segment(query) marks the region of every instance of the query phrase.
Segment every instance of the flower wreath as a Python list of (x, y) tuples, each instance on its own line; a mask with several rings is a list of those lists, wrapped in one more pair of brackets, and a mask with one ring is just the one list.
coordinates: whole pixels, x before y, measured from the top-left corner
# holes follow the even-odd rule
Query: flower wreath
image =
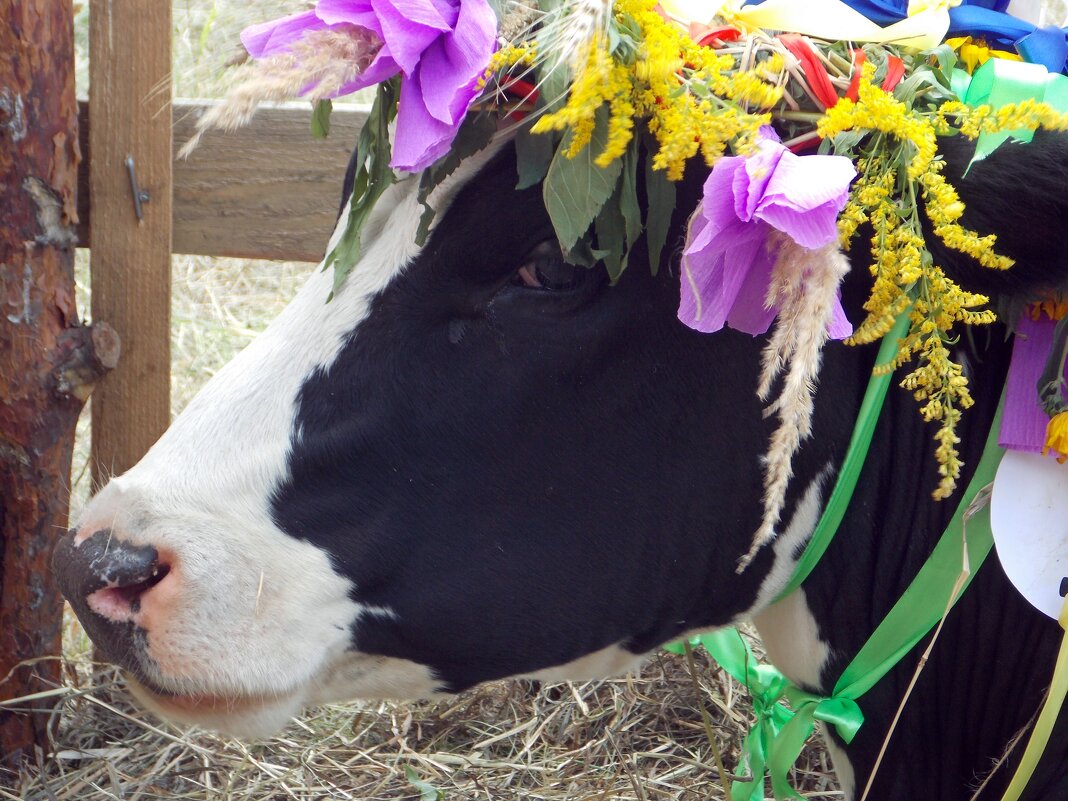
[[(901, 383), (915, 394), (925, 420), (937, 423), (938, 499), (950, 496), (960, 475), (956, 430), (962, 411), (972, 404), (966, 377), (950, 352), (957, 324), (984, 325), (998, 318), (988, 298), (959, 287), (935, 262), (925, 239), (923, 217), (944, 246), (965, 253), (993, 271), (1012, 267), (991, 236), (980, 236), (958, 224), (965, 206), (944, 176), (936, 136), (956, 134), (977, 140), (975, 160), (983, 158), (1009, 137), (1028, 142), (1035, 129), (1068, 130), (1065, 30), (1038, 26), (1005, 13), (1005, 0), (660, 0), (318, 0), (312, 9), (246, 29), (241, 39), (254, 60), (225, 103), (201, 119), (200, 127), (231, 127), (248, 121), (258, 101), (304, 96), (313, 102), (312, 132), (328, 132), (331, 99), (377, 86), (372, 111), (359, 137), (356, 178), (345, 231), (323, 264), (335, 270), (335, 290), (359, 259), (361, 227), (375, 202), (400, 173), (418, 173), (424, 238), (434, 215), (429, 193), (465, 158), (486, 146), (502, 126), (515, 126), (520, 189), (542, 182), (545, 204), (565, 253), (576, 263), (602, 263), (616, 280), (643, 230), (653, 266), (659, 263), (675, 201), (674, 184), (692, 159), (711, 166), (702, 201), (693, 213), (682, 260), (679, 319), (702, 332), (728, 326), (757, 335), (779, 320), (767, 346), (759, 394), (765, 401), (778, 374), (787, 372), (772, 409), (780, 419), (766, 459), (764, 517), (750, 555), (775, 535), (795, 450), (808, 432), (821, 348), (829, 337), (863, 345), (885, 336), (902, 314), (909, 322), (890, 369), (915, 362)], [(1068, 459), (1068, 401), (1065, 396), (1066, 298), (1049, 296), (1019, 315), (1018, 353), (1010, 377), (1005, 444), (1031, 450), (1052, 449)], [(864, 319), (852, 327), (838, 304), (838, 286), (849, 267), (842, 252), (863, 223), (871, 225), (872, 281)], [(647, 209), (642, 213), (636, 190), (638, 168), (645, 170)]]

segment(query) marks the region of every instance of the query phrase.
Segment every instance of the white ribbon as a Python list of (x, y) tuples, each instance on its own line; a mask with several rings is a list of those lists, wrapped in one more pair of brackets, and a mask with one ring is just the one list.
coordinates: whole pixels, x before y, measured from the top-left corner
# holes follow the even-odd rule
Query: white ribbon
[(768, 0), (758, 5), (745, 6), (741, 0), (661, 0), (661, 6), (668, 15), (685, 24), (694, 23), (710, 24), (717, 15), (728, 23), (747, 30), (760, 29), (798, 33), (831, 41), (842, 40), (855, 42), (891, 43), (923, 49), (934, 47), (941, 43), (949, 29), (949, 9), (960, 4), (962, 0), (910, 0), (907, 18), (883, 28), (839, 0)]

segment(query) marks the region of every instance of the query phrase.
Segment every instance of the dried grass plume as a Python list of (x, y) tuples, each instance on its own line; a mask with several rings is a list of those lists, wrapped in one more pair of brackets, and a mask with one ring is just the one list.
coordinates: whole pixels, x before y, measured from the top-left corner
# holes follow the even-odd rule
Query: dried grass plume
[(302, 97), (313, 103), (336, 95), (341, 88), (356, 79), (371, 63), (381, 47), (381, 42), (372, 31), (348, 24), (331, 29), (309, 32), (286, 53), (247, 63), (234, 71), (234, 84), (220, 103), (210, 108), (197, 122), (197, 133), (179, 150), (179, 156), (185, 158), (195, 149), (204, 133), (211, 129), (235, 130), (249, 124), (260, 102), (281, 101)]
[(804, 248), (785, 235), (777, 234), (769, 244), (778, 250), (766, 303), (779, 307), (776, 326), (763, 353), (758, 396), (766, 403), (777, 378), (783, 376), (778, 396), (765, 408), (765, 416), (778, 415), (779, 425), (772, 436), (765, 457), (763, 518), (748, 552), (739, 563), (738, 572), (742, 572), (762, 547), (774, 539), (785, 502), (787, 488), (793, 473), (792, 460), (802, 441), (810, 435), (815, 386), (840, 283), (849, 270), (849, 261), (836, 242), (814, 251)]

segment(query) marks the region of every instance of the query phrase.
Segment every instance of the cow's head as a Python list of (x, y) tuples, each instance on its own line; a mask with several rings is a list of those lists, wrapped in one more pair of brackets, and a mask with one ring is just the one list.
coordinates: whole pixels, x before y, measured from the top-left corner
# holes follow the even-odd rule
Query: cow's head
[(761, 519), (762, 455), (772, 428), (754, 394), (763, 342), (729, 330), (703, 336), (678, 323), (677, 247), (700, 180), (684, 183), (663, 265), (652, 271), (640, 242), (622, 279), (612, 287), (604, 270), (569, 266), (562, 258), (538, 187), (517, 191), (513, 147), (506, 143), (467, 161), (432, 197), (438, 220), (424, 248), (414, 245), (421, 211), (414, 178), (389, 189), (366, 228), (364, 255), (337, 296), (326, 304), (332, 276), (318, 272), (272, 326), (209, 383), (141, 462), (100, 491), (56, 551), (60, 583), (93, 640), (133, 675), (139, 697), (165, 715), (241, 733), (264, 733), (279, 727), (303, 705), (355, 697), (423, 697), (502, 677), (582, 678), (622, 671), (651, 649), (685, 632), (727, 623), (768, 605), (789, 576), (796, 547), (817, 521), (824, 481), (844, 450), (872, 354), (835, 344), (827, 352), (821, 383), (835, 392), (817, 396), (814, 437), (800, 451), (780, 538), (740, 575), (735, 569)]

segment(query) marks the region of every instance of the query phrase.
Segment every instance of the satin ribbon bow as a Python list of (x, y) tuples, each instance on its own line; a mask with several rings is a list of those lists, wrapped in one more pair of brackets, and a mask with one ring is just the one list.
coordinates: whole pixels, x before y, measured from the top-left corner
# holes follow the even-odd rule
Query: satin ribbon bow
[(792, 715), (770, 743), (767, 762), (775, 798), (803, 798), (788, 782), (789, 771), (795, 764), (806, 742), (813, 733), (817, 720), (833, 725), (845, 743), (850, 743), (860, 728), (864, 720), (863, 713), (854, 699), (843, 696), (818, 696), (791, 685), (785, 691), (793, 710)]
[[(963, 70), (954, 70), (952, 77), (952, 89), (962, 101), (972, 106), (988, 105), (996, 109), (1002, 106), (1030, 99), (1047, 103), (1059, 112), (1068, 112), (1068, 76), (1048, 71), (1041, 65), (990, 58), (970, 76)], [(1031, 142), (1034, 131), (1023, 129), (980, 134), (972, 163), (983, 159), (1009, 138), (1024, 143)]]
[[(770, 775), (775, 799), (803, 798), (789, 783), (789, 775), (805, 743), (814, 730), (816, 719), (834, 725), (845, 742), (850, 743), (863, 721), (863, 714), (853, 699), (842, 697), (820, 697), (793, 686), (784, 675), (771, 665), (758, 663), (746, 641), (737, 630), (729, 628), (695, 637), (688, 642), (693, 646), (702, 645), (726, 672), (750, 692), (755, 720), (743, 742), (741, 771), (748, 771), (752, 778), (748, 780), (735, 780), (731, 787), (731, 801), (764, 801), (764, 774)], [(685, 647), (677, 643), (665, 647), (670, 651), (681, 654)], [(793, 709), (782, 703), (787, 698)]]

